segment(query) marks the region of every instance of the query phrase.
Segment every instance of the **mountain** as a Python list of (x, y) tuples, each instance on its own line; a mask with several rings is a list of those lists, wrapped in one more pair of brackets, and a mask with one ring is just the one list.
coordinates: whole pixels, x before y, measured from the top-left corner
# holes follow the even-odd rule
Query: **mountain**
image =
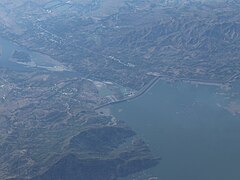
[[(5, 0), (0, 1), (0, 46), (3, 59), (0, 65), (0, 135), (0, 179), (28, 179), (37, 180), (60, 179), (65, 180), (86, 179), (90, 180), (99, 177), (106, 180), (116, 179), (155, 166), (161, 159), (153, 156), (150, 147), (138, 137), (136, 133), (123, 122), (115, 118), (108, 110), (107, 105), (128, 99), (138, 95), (148, 85), (156, 79), (198, 81), (209, 83), (218, 83), (231, 86), (232, 82), (239, 78), (240, 60), (240, 25), (239, 2), (232, 0), (214, 0), (210, 1), (198, 0), (93, 0), (16, 0), (12, 2)], [(15, 62), (11, 52), (19, 52), (17, 58), (21, 58), (20, 62)]]

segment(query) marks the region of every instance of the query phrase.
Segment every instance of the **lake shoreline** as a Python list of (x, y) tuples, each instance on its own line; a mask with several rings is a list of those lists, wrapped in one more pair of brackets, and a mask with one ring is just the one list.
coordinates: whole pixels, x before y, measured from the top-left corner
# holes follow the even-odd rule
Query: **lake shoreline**
[(114, 105), (120, 103), (124, 103), (122, 102), (137, 100), (135, 99), (139, 98), (144, 95), (156, 85), (160, 80), (163, 81), (172, 83), (173, 82), (181, 82), (190, 84), (195, 85), (216, 86), (214, 87), (223, 87), (225, 83), (221, 82), (213, 82), (203, 81), (191, 79), (185, 79), (181, 78), (177, 79), (172, 79), (162, 76), (156, 76), (146, 85), (141, 88), (135, 95), (128, 97), (115, 101), (104, 104), (97, 107), (93, 110), (98, 110), (108, 106)]
[[(200, 83), (196, 86), (196, 82), (192, 83), (184, 81), (173, 81), (170, 83), (163, 79), (156, 85), (145, 95), (131, 101), (124, 103), (115, 104), (109, 108), (113, 116), (120, 120), (122, 120), (138, 134), (149, 146), (154, 155), (162, 158), (160, 164), (156, 167), (125, 179), (124, 180), (136, 179), (141, 180), (145, 180), (155, 176), (159, 179), (172, 180), (172, 179), (187, 180), (192, 180), (197, 173), (201, 179), (211, 180), (214, 179), (225, 180), (231, 172), (226, 170), (218, 173), (220, 168), (226, 169), (228, 164), (232, 163), (231, 167), (233, 171), (233, 178), (240, 176), (234, 164), (237, 164), (236, 156), (240, 150), (240, 146), (232, 141), (232, 135), (229, 131), (229, 128), (233, 130), (236, 136), (236, 139), (240, 140), (240, 134), (237, 130), (240, 125), (239, 117), (234, 116), (216, 104), (226, 104), (225, 97), (218, 93), (220, 85)], [(210, 165), (202, 166), (206, 163)], [(228, 148), (231, 147), (231, 152)], [(201, 170), (201, 174), (198, 170)]]

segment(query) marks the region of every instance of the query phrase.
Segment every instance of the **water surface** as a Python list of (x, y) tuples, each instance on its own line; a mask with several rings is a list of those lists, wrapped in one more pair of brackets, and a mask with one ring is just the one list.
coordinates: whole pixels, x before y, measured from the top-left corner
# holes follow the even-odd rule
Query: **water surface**
[[(0, 37), (0, 67), (8, 68), (8, 69), (20, 71), (26, 71), (30, 69), (31, 68), (40, 68), (49, 70), (54, 71), (63, 71), (67, 70), (67, 67), (66, 67), (62, 64), (49, 56), (41, 53), (32, 51), (26, 48), (8, 40)], [(29, 54), (31, 58), (31, 62), (29, 63), (20, 63), (13, 59), (12, 57), (13, 53), (15, 50), (25, 52)]]
[(239, 117), (233, 115), (220, 107), (227, 102), (228, 98), (215, 93), (219, 90), (215, 87), (202, 85), (196, 86), (188, 83), (178, 82), (170, 83), (164, 82), (160, 82), (146, 94), (135, 100), (118, 104), (112, 106), (111, 109), (115, 116), (124, 121), (138, 133), (149, 145), (155, 155), (162, 158), (160, 164), (156, 167), (126, 179), (147, 179), (151, 177), (156, 177), (161, 180), (239, 180), (240, 178), (240, 121)]

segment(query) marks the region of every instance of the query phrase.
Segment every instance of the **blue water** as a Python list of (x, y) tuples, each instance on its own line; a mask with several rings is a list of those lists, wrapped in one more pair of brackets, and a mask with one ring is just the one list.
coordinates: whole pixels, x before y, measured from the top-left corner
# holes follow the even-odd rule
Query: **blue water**
[(240, 118), (229, 113), (219, 106), (226, 104), (227, 98), (216, 93), (219, 90), (215, 87), (202, 85), (197, 86), (186, 83), (180, 82), (169, 83), (165, 82), (160, 82), (146, 94), (135, 100), (114, 105), (111, 109), (114, 115), (118, 118), (124, 121), (131, 127), (148, 143), (155, 156), (163, 158), (157, 167), (124, 179), (134, 179), (138, 180), (147, 179), (151, 177), (162, 180), (240, 180)]
[[(0, 63), (0, 67), (1, 67), (16, 71), (28, 71), (34, 68), (43, 69), (52, 68), (56, 66), (60, 66), (63, 65), (59, 62), (53, 59), (49, 56), (38, 52), (34, 52), (29, 50), (26, 48), (8, 40), (0, 37), (0, 46), (1, 50)], [(32, 61), (35, 65), (31, 66), (18, 63), (17, 63), (11, 58), (13, 53), (15, 50), (27, 52), (30, 56)]]
[[(163, 158), (158, 166), (146, 171), (127, 178), (126, 179), (144, 180), (153, 177), (157, 177), (162, 180), (240, 180), (240, 121), (239, 117), (230, 114), (219, 106), (226, 104), (227, 98), (216, 93), (219, 90), (215, 87), (201, 85), (197, 87), (190, 84), (179, 82), (170, 83), (160, 82), (146, 94), (137, 99), (130, 102), (126, 102), (112, 106), (111, 109), (115, 116), (124, 121), (138, 133), (149, 145), (155, 156)], [(13, 50), (27, 50), (15, 44), (4, 39), (0, 38), (0, 46), (2, 50), (2, 54), (0, 57), (0, 66), (8, 69), (25, 71), (31, 68), (10, 61)]]
[(23, 50), (23, 48), (7, 40), (0, 37), (0, 46), (1, 50), (0, 61), (0, 67), (2, 67), (13, 70), (28, 70), (24, 66), (11, 61), (10, 59), (14, 50)]

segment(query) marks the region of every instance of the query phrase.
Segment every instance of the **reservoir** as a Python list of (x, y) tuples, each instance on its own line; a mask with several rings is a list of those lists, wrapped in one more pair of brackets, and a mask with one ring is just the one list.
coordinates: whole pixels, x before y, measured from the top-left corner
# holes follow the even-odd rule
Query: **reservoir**
[[(229, 102), (229, 96), (221, 94), (221, 90), (217, 86), (203, 85), (195, 85), (183, 82), (171, 82), (159, 81), (156, 85), (136, 99), (116, 104), (109, 106), (112, 112), (118, 119), (122, 120), (136, 132), (149, 146), (154, 155), (162, 158), (158, 166), (135, 175), (125, 178), (128, 180), (204, 180), (240, 180), (240, 119), (238, 115), (233, 115), (224, 108)], [(50, 57), (40, 53), (32, 52), (10, 41), (0, 38), (0, 67), (17, 71), (23, 71), (32, 70), (32, 68), (42, 68), (62, 72), (64, 66)], [(12, 60), (12, 55), (15, 50), (27, 52), (31, 57), (34, 66), (30, 66), (17, 63)], [(240, 87), (238, 82), (235, 93), (239, 92)], [(107, 90), (103, 89), (103, 95), (110, 94)], [(66, 76), (73, 73), (65, 72), (61, 75)], [(77, 75), (74, 71), (73, 75)]]
[(144, 139), (149, 146), (154, 155), (162, 158), (158, 166), (141, 173), (123, 179), (134, 180), (154, 180), (224, 180), (239, 180), (240, 178), (240, 119), (238, 115), (233, 115), (222, 107), (229, 101), (228, 97), (218, 93), (219, 88), (215, 86), (203, 85), (195, 85), (183, 82), (168, 82), (160, 81), (149, 91), (137, 99), (117, 104), (111, 106), (112, 113), (119, 119), (124, 121)]
[[(10, 70), (21, 71), (28, 71), (34, 68), (38, 68), (45, 69), (52, 71), (58, 71), (63, 72), (61, 71), (66, 71), (67, 69), (64, 65), (47, 55), (40, 53), (32, 51), (26, 48), (4, 38), (0, 37), (0, 67), (3, 67)], [(14, 52), (15, 51), (20, 51), (26, 53), (31, 57), (31, 61), (28, 63), (20, 63), (15, 60), (12, 56)]]
[(22, 48), (16, 44), (13, 43), (7, 40), (0, 37), (0, 67), (2, 67), (13, 70), (28, 70), (22, 65), (20, 65), (14, 62), (10, 61), (11, 57), (12, 54), (14, 50), (22, 50)]

